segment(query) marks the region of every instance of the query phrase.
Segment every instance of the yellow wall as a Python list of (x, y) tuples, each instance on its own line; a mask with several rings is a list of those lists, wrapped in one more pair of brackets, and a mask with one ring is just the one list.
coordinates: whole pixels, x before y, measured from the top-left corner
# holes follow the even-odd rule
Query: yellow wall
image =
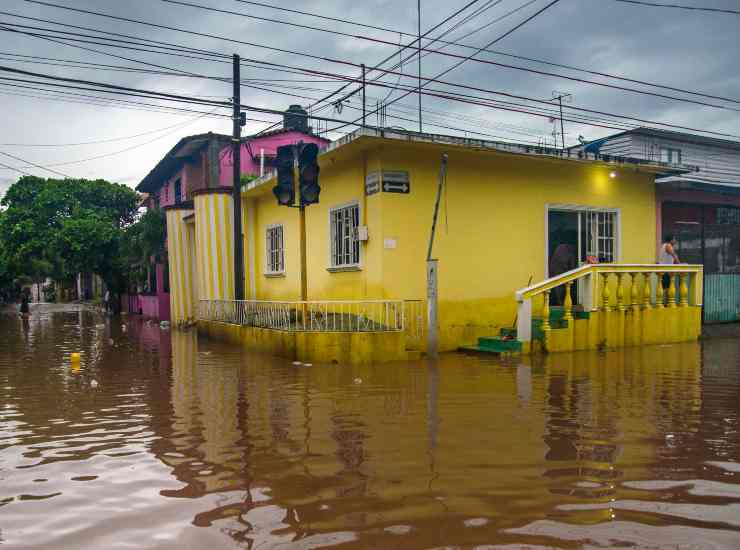
[[(442, 151), (449, 153), (448, 188), (441, 205), (434, 254), (439, 259), (440, 349), (453, 349), (480, 336), (497, 334), (498, 328), (513, 325), (516, 309), (513, 291), (545, 278), (546, 214), (548, 204), (563, 204), (620, 209), (621, 262), (654, 263), (655, 207), (653, 175), (617, 168), (618, 178), (609, 179), (609, 166), (417, 143), (364, 138), (362, 144), (353, 143), (321, 156), (321, 203), (307, 207), (308, 299), (425, 299), (425, 260)], [(300, 293), (297, 209), (279, 208), (270, 192), (272, 181), (247, 194), (256, 197), (257, 299), (297, 298)], [(329, 208), (355, 200), (359, 201), (363, 223), (369, 226), (369, 241), (361, 245), (361, 271), (329, 273)], [(264, 278), (265, 226), (279, 222), (285, 223), (287, 273), (284, 279)], [(364, 197), (364, 173), (379, 169), (409, 171), (411, 184), (411, 194), (380, 193)], [(383, 239), (396, 239), (396, 249), (385, 249)]]

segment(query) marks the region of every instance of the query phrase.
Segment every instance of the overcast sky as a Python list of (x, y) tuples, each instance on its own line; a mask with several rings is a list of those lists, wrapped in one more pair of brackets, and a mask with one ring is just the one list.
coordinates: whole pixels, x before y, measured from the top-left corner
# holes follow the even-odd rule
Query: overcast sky
[[(740, 16), (639, 6), (610, 0), (562, 0), (494, 46), (495, 50), (733, 99), (740, 99), (740, 72), (738, 68)], [(230, 134), (231, 120), (188, 113), (154, 112), (155, 107), (118, 104), (51, 92), (53, 87), (5, 80), (9, 78), (34, 79), (0, 72), (1, 121), (0, 150), (23, 161), (0, 154), (0, 163), (40, 176), (57, 177), (37, 164), (73, 177), (101, 178), (134, 186), (182, 136), (210, 131)], [(83, 43), (76, 43), (100, 54), (41, 38), (0, 30), (0, 65), (47, 74), (201, 97), (227, 99), (231, 94), (231, 83), (206, 79), (39, 64), (21, 55), (151, 69), (136, 60), (202, 75), (230, 78), (231, 64)], [(167, 3), (161, 0), (48, 0), (53, 3), (367, 65), (375, 65), (395, 50), (390, 45)], [(717, 132), (740, 135), (740, 112), (664, 99), (469, 61), (442, 78), (458, 83), (540, 99), (550, 99), (554, 90), (573, 94), (573, 105)], [(356, 77), (358, 68), (237, 43), (79, 13), (19, 0), (2, 0), (0, 22), (91, 34), (87, 31), (12, 16), (7, 13), (174, 43), (179, 45)], [(547, 118), (424, 96), (425, 131), (491, 139), (552, 142), (553, 123)], [(416, 0), (308, 0), (301, 2), (262, 0), (263, 4), (278, 5), (410, 33), (417, 32)], [(373, 37), (396, 44), (411, 37), (241, 3), (237, 0), (186, 0), (187, 2)], [(337, 84), (317, 78), (243, 66), (242, 78), (275, 81), (252, 84), (313, 98), (338, 88)], [(444, 39), (452, 41), (528, 3), (524, 0), (480, 0), (430, 36), (435, 36), (478, 8), (486, 9)], [(548, 0), (532, 0), (529, 5), (464, 40), (466, 44), (480, 46), (493, 40), (548, 4)], [(281, 110), (292, 103), (311, 104), (309, 100), (243, 86), (242, 103)], [(422, 33), (437, 24), (470, 1), (422, 0)], [(484, 52), (484, 59), (641, 89), (646, 87)], [(386, 124), (416, 130), (416, 96), (410, 96), (389, 107)], [(566, 122), (566, 144), (576, 143), (579, 134), (590, 140), (617, 130)], [(102, 96), (228, 115), (227, 109), (117, 96), (80, 90), (67, 92)], [(434, 76), (458, 60), (433, 53), (423, 58), (422, 75)], [(358, 115), (358, 95), (339, 114), (332, 107), (320, 111), (324, 116), (352, 120)], [(740, 9), (738, 0), (679, 0), (687, 5)], [(20, 173), (0, 166), (0, 196)], [(655, 92), (724, 105), (737, 109), (740, 105), (653, 88)], [(388, 88), (368, 87), (368, 105), (389, 94)], [(521, 103), (514, 99), (457, 89), (461, 93)], [(264, 129), (266, 123), (250, 121), (244, 134)], [(393, 75), (383, 77), (387, 84), (412, 81)], [(416, 73), (416, 63), (406, 62), (399, 71)], [(453, 46), (444, 51), (467, 55), (472, 51)], [(276, 120), (272, 115), (248, 113), (253, 119)], [(454, 90), (437, 84), (429, 86), (446, 93)], [(16, 30), (49, 33), (15, 26)], [(105, 158), (76, 162), (105, 154)]]

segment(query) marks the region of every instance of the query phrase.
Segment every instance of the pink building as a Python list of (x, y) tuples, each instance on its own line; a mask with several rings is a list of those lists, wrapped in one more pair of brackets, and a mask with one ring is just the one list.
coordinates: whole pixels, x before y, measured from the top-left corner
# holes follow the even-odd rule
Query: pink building
[[(233, 155), (230, 135), (209, 133), (183, 137), (157, 164), (135, 189), (149, 195), (144, 205), (149, 208), (183, 207), (191, 203), (194, 191), (219, 187), (231, 187), (233, 178)], [(313, 134), (308, 124), (307, 114), (299, 105), (293, 105), (284, 113), (283, 127), (257, 135), (242, 138), (241, 151), (241, 174), (259, 176), (265, 172), (272, 170), (277, 148), (282, 145), (296, 144), (300, 142), (317, 144), (321, 149), (329, 145), (329, 140)], [(164, 262), (152, 266), (152, 271), (156, 276), (156, 281), (152, 280), (149, 286), (152, 290), (146, 294), (131, 295), (128, 299), (130, 311), (161, 320), (169, 320), (169, 294), (166, 280), (168, 271), (165, 258)]]
[[(136, 187), (137, 191), (149, 193), (149, 207), (167, 207), (191, 200), (193, 191), (219, 186), (231, 188), (233, 175), (231, 136), (211, 133), (183, 137)], [(327, 147), (329, 140), (313, 134), (307, 123), (306, 112), (294, 104), (284, 115), (283, 127), (258, 135), (243, 138), (241, 148), (241, 174), (259, 176), (264, 172), (272, 170), (277, 148), (282, 145), (296, 144), (300, 142), (317, 144), (321, 148)]]

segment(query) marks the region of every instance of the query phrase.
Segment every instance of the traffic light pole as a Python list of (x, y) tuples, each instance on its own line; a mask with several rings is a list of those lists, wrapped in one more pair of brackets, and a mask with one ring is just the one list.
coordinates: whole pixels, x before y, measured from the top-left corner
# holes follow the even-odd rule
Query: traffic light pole
[(240, 56), (234, 53), (233, 58), (233, 134), (232, 138), (233, 180), (234, 246), (234, 300), (244, 300), (244, 265), (243, 250), (241, 194), (241, 153), (240, 88)]
[(306, 224), (305, 205), (301, 205), (299, 208), (300, 244), (301, 281), (301, 301), (307, 301), (307, 267)]

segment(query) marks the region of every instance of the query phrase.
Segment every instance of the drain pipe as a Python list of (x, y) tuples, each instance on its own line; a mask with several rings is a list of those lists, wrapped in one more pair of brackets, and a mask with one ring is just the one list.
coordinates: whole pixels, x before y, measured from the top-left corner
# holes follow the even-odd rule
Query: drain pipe
[(435, 203), (426, 263), (427, 287), (427, 356), (435, 360), (438, 356), (438, 334), (439, 330), (438, 321), (438, 260), (432, 257), (433, 248), (440, 202), (443, 186), (446, 180), (448, 155), (444, 152), (441, 157), (441, 164), (439, 174), (437, 194)]

